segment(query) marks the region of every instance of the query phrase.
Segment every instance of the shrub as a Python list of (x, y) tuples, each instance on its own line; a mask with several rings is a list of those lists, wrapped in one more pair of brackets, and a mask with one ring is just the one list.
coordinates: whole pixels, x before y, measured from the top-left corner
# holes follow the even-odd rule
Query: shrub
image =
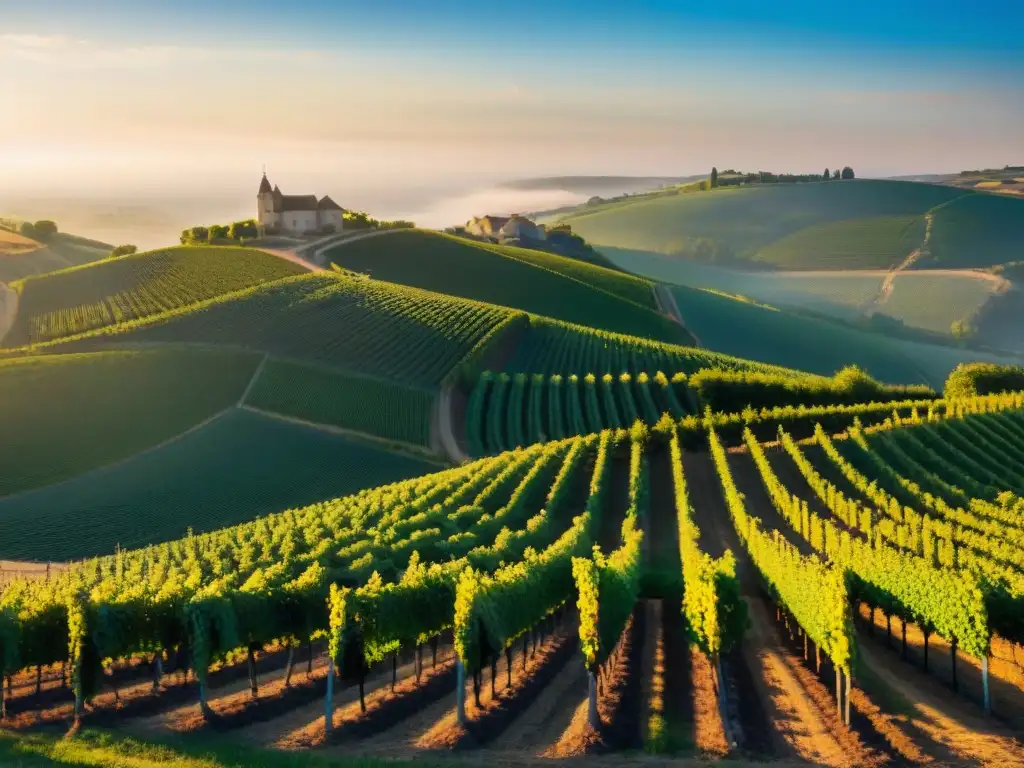
[(815, 376), (790, 377), (785, 375), (715, 369), (704, 369), (688, 377), (689, 386), (696, 391), (702, 404), (717, 412), (738, 412), (749, 406), (756, 409), (798, 405), (815, 406), (936, 398), (936, 393), (930, 388), (922, 385), (900, 386), (882, 385), (854, 365), (839, 370), (833, 377)]
[(33, 226), (39, 237), (47, 238), (57, 234), (58, 230), (56, 223), (51, 220), (39, 220), (34, 223)]
[(946, 398), (970, 397), (977, 395), (985, 395), (1008, 391), (1024, 390), (1024, 369), (1020, 366), (977, 362), (979, 363), (961, 363), (950, 374), (945, 383), (944, 394)]
[(112, 250), (110, 256), (112, 257), (116, 257), (133, 254), (137, 252), (137, 246), (130, 244), (124, 244), (116, 247)]

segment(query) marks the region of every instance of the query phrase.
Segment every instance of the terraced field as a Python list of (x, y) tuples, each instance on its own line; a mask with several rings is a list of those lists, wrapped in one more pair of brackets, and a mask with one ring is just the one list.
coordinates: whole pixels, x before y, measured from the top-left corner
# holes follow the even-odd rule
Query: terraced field
[[(229, 407), (240, 398), (260, 362), (259, 356), (244, 352), (187, 350), (157, 350), (63, 355), (0, 361), (0, 400), (3, 404), (3, 438), (0, 442), (0, 497), (65, 480), (126, 458), (179, 435)], [(20, 535), (16, 527), (4, 526), (11, 536)]]
[(0, 531), (0, 557), (17, 560), (61, 560), (91, 557), (112, 552), (116, 546), (139, 547), (184, 536), (187, 531), (203, 532), (254, 519), (260, 515), (314, 503), (369, 487), (420, 475), (438, 468), (436, 463), (392, 452), (356, 440), (237, 409), (194, 431), (151, 452), (139, 454), (108, 468), (79, 474), (72, 480), (0, 501), (0, 515), (6, 523)]
[(615, 272), (568, 259), (516, 249), (489, 247), (467, 240), (425, 231), (407, 231), (379, 238), (371, 238), (345, 245), (327, 253), (326, 258), (347, 269), (368, 274), (376, 280), (384, 280), (500, 305), (583, 325), (675, 343), (685, 343), (689, 339), (680, 327), (652, 309), (652, 299), (643, 282)]
[(180, 246), (151, 253), (135, 254), (28, 278), (13, 283), (11, 287), (19, 293), (20, 306), (15, 324), (4, 340), (4, 346), (15, 347), (69, 337), (99, 328), (129, 324), (133, 321), (196, 304), (207, 299), (304, 272), (301, 266), (256, 249), (229, 247), (194, 247)]

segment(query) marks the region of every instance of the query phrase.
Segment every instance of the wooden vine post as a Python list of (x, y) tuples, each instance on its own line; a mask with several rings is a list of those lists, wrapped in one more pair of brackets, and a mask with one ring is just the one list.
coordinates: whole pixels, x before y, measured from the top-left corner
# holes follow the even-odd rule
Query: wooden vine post
[(991, 708), (988, 671), (989, 663), (988, 653), (987, 653), (982, 656), (982, 678), (983, 692), (984, 710), (986, 714), (991, 715)]
[(325, 734), (329, 737), (332, 731), (333, 723), (333, 709), (334, 687), (335, 667), (333, 655), (329, 655), (328, 664), (326, 693), (325, 698), (325, 718), (324, 722)]
[(457, 707), (457, 720), (460, 725), (465, 725), (467, 721), (465, 706), (465, 669), (464, 664), (461, 658), (456, 657), (456, 671), (457, 683), (456, 687)]

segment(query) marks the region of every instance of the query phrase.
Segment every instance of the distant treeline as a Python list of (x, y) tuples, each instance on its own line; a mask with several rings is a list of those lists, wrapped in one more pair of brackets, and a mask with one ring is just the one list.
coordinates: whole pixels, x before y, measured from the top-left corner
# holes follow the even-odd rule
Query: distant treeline
[(841, 171), (837, 169), (831, 172), (827, 167), (822, 174), (776, 174), (768, 171), (748, 172), (743, 172), (730, 169), (720, 172), (714, 167), (711, 172), (710, 179), (710, 187), (715, 188), (748, 184), (812, 182), (834, 180), (846, 180), (855, 178), (854, 170), (847, 165)]

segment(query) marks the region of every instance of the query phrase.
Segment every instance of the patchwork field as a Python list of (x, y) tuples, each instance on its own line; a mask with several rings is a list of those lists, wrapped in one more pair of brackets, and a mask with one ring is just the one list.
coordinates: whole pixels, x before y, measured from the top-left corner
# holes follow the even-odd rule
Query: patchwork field
[[(177, 350), (45, 356), (0, 362), (0, 400), (3, 404), (3, 438), (0, 442), (0, 497), (64, 480), (124, 459), (179, 435), (235, 403), (241, 396), (259, 364), (260, 357), (246, 352)], [(12, 499), (12, 507), (21, 503)]]
[(194, 247), (180, 246), (151, 253), (135, 254), (29, 278), (13, 283), (11, 287), (19, 293), (20, 306), (16, 323), (4, 340), (5, 346), (14, 347), (73, 336), (98, 328), (128, 324), (139, 319), (195, 304), (207, 299), (285, 277), (306, 272), (301, 266), (256, 249), (228, 247)]
[(435, 470), (438, 464), (381, 449), (362, 442), (242, 410), (232, 410), (204, 427), (162, 447), (106, 469), (81, 474), (72, 480), (0, 502), (0, 515), (6, 523), (0, 529), (0, 558), (61, 561), (111, 553), (115, 547), (139, 547), (184, 536), (187, 530), (207, 531), (252, 519), (260, 515), (305, 505)]
[[(865, 268), (896, 265), (914, 248), (923, 230), (918, 219), (931, 209), (966, 193), (949, 187), (892, 181), (856, 180), (852, 181), (770, 185), (742, 188), (724, 188), (703, 193), (680, 194), (607, 206), (592, 214), (583, 209), (562, 219), (592, 244), (681, 256), (707, 263), (727, 264), (755, 261), (777, 269), (829, 268), (823, 261), (830, 253), (847, 268)], [(848, 240), (859, 244), (857, 249), (850, 250)], [(807, 235), (798, 234), (814, 227)]]
[[(949, 335), (953, 322), (968, 319), (982, 311), (1003, 289), (1006, 282), (998, 277), (974, 271), (914, 270), (899, 271), (892, 276), (889, 291), (883, 291), (888, 273), (875, 270), (856, 270), (827, 273), (814, 271), (765, 273), (726, 269), (662, 255), (617, 249), (605, 249), (608, 256), (622, 267), (656, 280), (746, 297), (780, 308), (807, 310), (848, 321), (863, 320), (867, 313), (878, 313), (898, 320), (910, 327)], [(1002, 346), (992, 332), (979, 333), (979, 341), (997, 347)]]
[[(409, 231), (378, 238), (370, 238), (339, 247), (325, 255), (327, 259), (346, 269), (368, 274), (375, 280), (384, 280), (496, 304), (583, 325), (675, 343), (686, 343), (688, 339), (680, 327), (652, 309), (652, 299), (641, 282), (615, 272), (564, 258), (509, 249), (486, 247), (472, 241), (424, 231)], [(633, 302), (635, 298), (644, 298), (643, 304)], [(580, 281), (586, 277), (593, 285)]]
[(755, 253), (753, 260), (791, 270), (891, 269), (897, 266), (922, 244), (925, 232), (925, 221), (923, 216), (871, 217), (811, 225), (773, 242)]

